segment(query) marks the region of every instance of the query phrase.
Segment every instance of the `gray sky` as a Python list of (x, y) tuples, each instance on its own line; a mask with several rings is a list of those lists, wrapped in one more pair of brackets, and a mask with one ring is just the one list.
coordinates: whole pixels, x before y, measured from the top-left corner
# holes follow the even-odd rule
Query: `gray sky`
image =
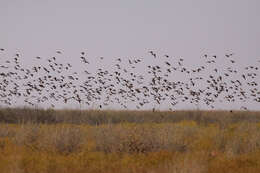
[(196, 64), (201, 56), (206, 53), (214, 55), (223, 55), (227, 53), (233, 52), (238, 63), (243, 64), (247, 63), (253, 64), (260, 59), (260, 24), (259, 20), (260, 12), (260, 0), (172, 0), (166, 1), (150, 0), (142, 1), (138, 0), (124, 1), (99, 1), (77, 0), (73, 1), (63, 0), (1, 0), (0, 11), (0, 47), (5, 48), (10, 55), (18, 52), (22, 53), (27, 63), (30, 64), (30, 57), (41, 56), (50, 56), (54, 54), (57, 49), (63, 51), (69, 61), (81, 51), (87, 51), (88, 55), (96, 57), (102, 56), (110, 58), (119, 57), (146, 56), (148, 50), (152, 49), (160, 54), (169, 54), (172, 56), (184, 57), (189, 63)]

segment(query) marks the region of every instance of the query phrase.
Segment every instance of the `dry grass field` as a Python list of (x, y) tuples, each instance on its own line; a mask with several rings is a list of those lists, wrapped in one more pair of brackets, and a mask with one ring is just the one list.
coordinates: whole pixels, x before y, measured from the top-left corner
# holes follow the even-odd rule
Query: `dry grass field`
[(0, 173), (7, 173), (119, 173), (155, 173), (159, 172), (188, 173), (243, 173), (247, 172), (254, 173), (260, 172), (260, 112), (240, 111), (175, 111), (171, 112), (163, 111), (104, 111), (90, 110), (86, 111), (72, 110), (47, 110), (20, 108), (21, 109), (2, 108), (0, 112)]

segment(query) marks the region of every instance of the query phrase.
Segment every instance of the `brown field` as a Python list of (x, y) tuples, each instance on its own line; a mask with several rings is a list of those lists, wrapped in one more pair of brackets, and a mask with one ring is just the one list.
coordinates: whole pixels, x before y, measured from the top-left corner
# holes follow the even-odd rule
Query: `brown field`
[(0, 173), (7, 173), (101, 173), (158, 173), (166, 173), (170, 172), (177, 173), (231, 173), (260, 172), (260, 112), (242, 111), (176, 111), (172, 112), (162, 111), (104, 111), (90, 110), (86, 111), (66, 110), (47, 110), (20, 108), (19, 109), (4, 109), (0, 110)]

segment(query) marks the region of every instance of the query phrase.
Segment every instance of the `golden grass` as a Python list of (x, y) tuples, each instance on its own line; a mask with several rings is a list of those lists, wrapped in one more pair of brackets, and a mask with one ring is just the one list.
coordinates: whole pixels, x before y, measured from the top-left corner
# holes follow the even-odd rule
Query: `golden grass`
[[(91, 123), (72, 123), (68, 122), (50, 123), (25, 122), (21, 123), (4, 123), (0, 124), (0, 173), (84, 173), (88, 172), (99, 173), (118, 173), (155, 173), (159, 172), (172, 173), (225, 173), (260, 172), (260, 123), (257, 121), (247, 120), (242, 116), (237, 120), (233, 117), (228, 120), (211, 121), (199, 120), (193, 118), (167, 122), (167, 121), (156, 122), (153, 113), (150, 112), (152, 119), (142, 116), (145, 120), (135, 120), (136, 122), (116, 122), (99, 123), (102, 125), (91, 125)], [(214, 112), (211, 112), (214, 116), (209, 113), (209, 117), (217, 119), (227, 117), (232, 115), (219, 115)], [(170, 116), (168, 112), (157, 112), (157, 115)], [(141, 112), (133, 112), (134, 116), (139, 116)], [(95, 115), (103, 112), (91, 112)], [(201, 117), (206, 116), (205, 112), (203, 112)], [(131, 111), (126, 113), (130, 115)], [(111, 113), (108, 115), (112, 117)]]

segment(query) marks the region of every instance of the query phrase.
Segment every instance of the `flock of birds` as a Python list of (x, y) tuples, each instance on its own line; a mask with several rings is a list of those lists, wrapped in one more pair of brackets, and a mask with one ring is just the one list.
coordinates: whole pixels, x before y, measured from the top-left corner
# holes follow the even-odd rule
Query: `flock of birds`
[[(168, 104), (168, 109), (173, 110), (178, 103), (189, 103), (197, 106), (204, 105), (211, 109), (215, 108), (216, 103), (223, 102), (227, 102), (231, 103), (238, 102), (242, 104), (241, 109), (247, 110), (248, 108), (242, 103), (251, 102), (260, 103), (259, 78), (259, 60), (253, 65), (237, 68), (233, 53), (227, 54), (221, 58), (214, 55), (210, 55), (206, 54), (201, 57), (203, 62), (196, 67), (186, 67), (184, 58), (178, 58), (167, 55), (159, 56), (155, 51), (149, 51), (146, 58), (117, 58), (108, 60), (103, 57), (96, 58), (92, 64), (86, 52), (80, 52), (76, 60), (80, 65), (74, 65), (61, 60), (62, 52), (56, 50), (56, 55), (47, 59), (39, 56), (35, 57), (29, 65), (21, 63), (23, 58), (21, 54), (17, 53), (10, 58), (4, 58), (6, 50), (2, 48), (0, 50), (0, 105), (15, 106), (18, 100), (22, 99), (23, 103), (30, 106), (37, 106), (46, 103), (53, 107), (60, 102), (66, 104), (75, 103), (91, 106), (94, 102), (100, 109), (108, 107), (112, 104), (120, 105), (123, 108), (127, 109), (129, 105), (134, 105), (135, 109), (141, 109), (148, 105), (148, 107)], [(103, 62), (111, 66), (107, 68), (104, 67), (94, 68)]]

